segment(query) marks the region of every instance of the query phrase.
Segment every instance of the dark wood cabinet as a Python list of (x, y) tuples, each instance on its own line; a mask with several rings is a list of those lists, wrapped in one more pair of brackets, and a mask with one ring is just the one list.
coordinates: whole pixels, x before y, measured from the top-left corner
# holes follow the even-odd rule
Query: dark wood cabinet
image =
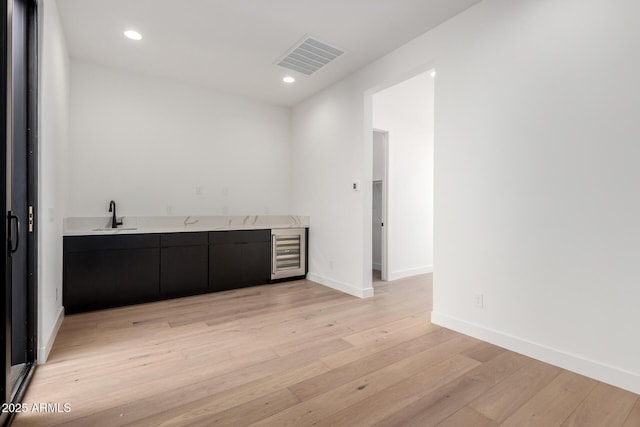
[(147, 301), (159, 293), (159, 264), (160, 250), (158, 246), (159, 240), (156, 235), (136, 235), (134, 236), (111, 236), (65, 237), (64, 242), (64, 269), (63, 298), (66, 313), (72, 313), (131, 304)]
[(67, 314), (94, 309), (108, 305), (111, 299), (111, 289), (115, 282), (115, 270), (113, 266), (116, 259), (114, 251), (90, 251), (92, 252), (64, 253), (63, 303)]
[(254, 242), (245, 244), (243, 246), (244, 272), (244, 280), (247, 285), (252, 285), (268, 283), (271, 277), (271, 251), (270, 234), (269, 232), (267, 241)]
[(209, 255), (208, 236), (207, 232), (199, 232), (195, 233), (169, 233), (160, 235), (160, 294), (168, 296), (183, 296), (207, 291), (208, 285), (208, 273)]
[(158, 300), (201, 293), (227, 290), (270, 283), (271, 273), (271, 229), (230, 231), (84, 236), (64, 236), (63, 289), (63, 304), (67, 314)]
[(160, 252), (158, 248), (146, 248), (144, 249), (129, 249), (113, 251), (114, 262), (110, 267), (115, 270), (115, 279), (113, 283), (112, 293), (114, 296), (114, 305), (122, 305), (146, 301), (158, 294), (159, 288), (159, 272), (158, 265)]
[(234, 289), (247, 286), (263, 284), (270, 282), (270, 266), (271, 254), (270, 243), (271, 235), (270, 230), (243, 230), (239, 231), (232, 231), (210, 232), (209, 237), (210, 248), (209, 257), (210, 279), (210, 290), (215, 291)]
[(242, 253), (242, 245), (233, 243), (222, 243), (220, 244), (211, 245), (209, 254), (210, 274), (210, 279), (209, 288), (213, 291), (219, 291), (237, 288), (243, 282)]

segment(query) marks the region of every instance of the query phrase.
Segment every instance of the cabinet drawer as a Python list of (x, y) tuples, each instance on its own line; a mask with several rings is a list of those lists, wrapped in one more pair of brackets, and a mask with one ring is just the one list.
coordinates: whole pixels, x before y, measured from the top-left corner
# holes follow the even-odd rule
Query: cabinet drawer
[(271, 232), (268, 228), (264, 230), (250, 230), (228, 231), (209, 232), (209, 244), (215, 244), (240, 243), (265, 242), (270, 242), (271, 238)]
[(162, 247), (183, 246), (187, 246), (208, 245), (208, 237), (207, 232), (181, 232), (179, 233), (167, 233), (161, 234), (160, 239), (160, 244)]
[(63, 242), (63, 248), (64, 252), (78, 252), (83, 251), (106, 250), (131, 249), (159, 247), (159, 234), (127, 234), (125, 235), (111, 235), (89, 236), (65, 236)]

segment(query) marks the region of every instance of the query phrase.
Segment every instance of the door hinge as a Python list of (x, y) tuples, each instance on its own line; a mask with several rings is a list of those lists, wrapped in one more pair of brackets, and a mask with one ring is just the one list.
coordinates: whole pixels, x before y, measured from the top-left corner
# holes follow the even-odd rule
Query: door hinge
[(31, 234), (33, 232), (34, 220), (33, 206), (29, 206), (28, 212), (28, 230)]

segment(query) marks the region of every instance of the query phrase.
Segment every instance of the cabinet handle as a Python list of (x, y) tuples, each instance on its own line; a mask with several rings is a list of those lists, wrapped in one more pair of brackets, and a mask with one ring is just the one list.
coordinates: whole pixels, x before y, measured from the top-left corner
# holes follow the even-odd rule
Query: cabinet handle
[(275, 271), (276, 247), (276, 236), (274, 233), (272, 236), (272, 254), (271, 252), (272, 258), (271, 262), (272, 266), (272, 275), (275, 275), (276, 272)]
[[(10, 210), (8, 216), (9, 221), (8, 240), (9, 250), (11, 254), (17, 252), (19, 247), (20, 239), (20, 224), (18, 216), (14, 215)], [(15, 248), (13, 247), (12, 232), (11, 233), (14, 219), (16, 224), (16, 231)]]

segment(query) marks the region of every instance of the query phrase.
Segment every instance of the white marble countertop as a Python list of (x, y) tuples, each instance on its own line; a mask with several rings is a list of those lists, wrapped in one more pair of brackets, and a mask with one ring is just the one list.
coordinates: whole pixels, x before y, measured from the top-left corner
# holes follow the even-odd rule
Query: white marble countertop
[(127, 234), (169, 233), (178, 232), (218, 231), (235, 230), (266, 229), (301, 228), (309, 227), (309, 216), (281, 215), (252, 215), (250, 216), (170, 216), (148, 217), (118, 217), (118, 221), (124, 221), (117, 229), (111, 229), (111, 217), (72, 217), (64, 219), (63, 232), (64, 236), (100, 235)]

